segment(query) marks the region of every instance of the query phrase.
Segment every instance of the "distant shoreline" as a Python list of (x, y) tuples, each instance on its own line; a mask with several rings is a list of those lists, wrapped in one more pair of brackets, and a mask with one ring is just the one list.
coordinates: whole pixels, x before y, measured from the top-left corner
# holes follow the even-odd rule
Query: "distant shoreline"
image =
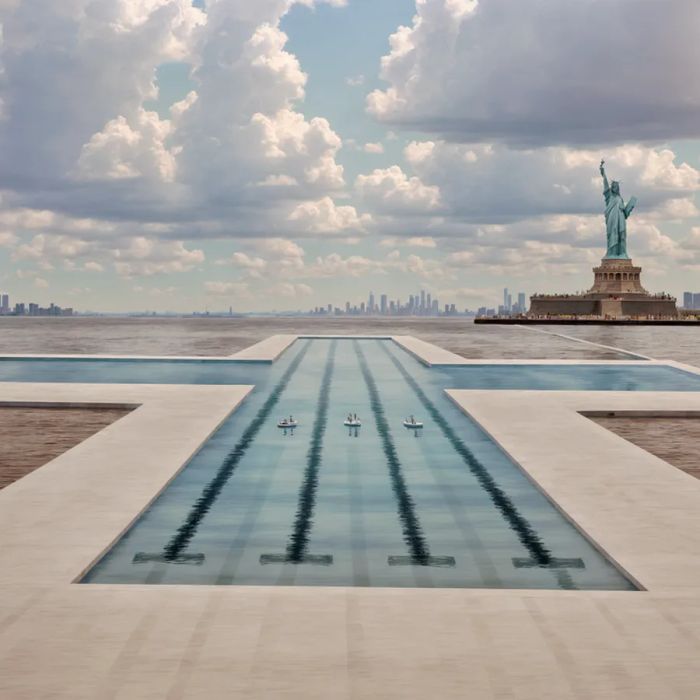
[(660, 319), (656, 320), (650, 319), (580, 319), (552, 318), (548, 319), (538, 318), (476, 318), (473, 323), (487, 325), (583, 325), (594, 326), (598, 325), (607, 326), (700, 326), (700, 320)]

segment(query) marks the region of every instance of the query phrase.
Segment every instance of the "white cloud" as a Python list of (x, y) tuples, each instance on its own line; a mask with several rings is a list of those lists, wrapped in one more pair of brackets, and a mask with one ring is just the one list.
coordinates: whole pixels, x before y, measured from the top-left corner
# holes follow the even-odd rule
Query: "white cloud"
[(4, 70), (1, 93), (6, 106), (5, 117), (0, 123), (0, 149), (4, 155), (6, 184), (22, 176), (23, 186), (29, 189), (48, 183), (59, 183), (75, 166), (82, 147), (111, 120), (122, 116), (130, 123), (137, 115), (144, 102), (155, 95), (154, 68), (164, 62), (189, 58), (195, 31), (205, 20), (205, 14), (192, 6), (190, 0), (166, 0), (94, 2), (90, 0), (73, 0), (69, 4), (47, 0), (31, 0), (0, 9), (0, 21), (3, 26), (3, 41), (0, 56)]
[(273, 297), (280, 297), (288, 299), (294, 299), (307, 297), (313, 294), (313, 289), (308, 285), (301, 283), (279, 283), (272, 286), (269, 291)]
[[(505, 222), (550, 214), (578, 214), (603, 213), (602, 182), (598, 171), (601, 155), (605, 156), (609, 178), (622, 181), (623, 196), (637, 195), (639, 203), (635, 218), (641, 212), (648, 214), (657, 210), (667, 210), (676, 218), (695, 215), (694, 196), (700, 189), (700, 172), (687, 163), (678, 163), (674, 152), (669, 149), (656, 149), (638, 145), (629, 145), (606, 149), (605, 153), (561, 147), (550, 147), (532, 150), (516, 150), (500, 145), (464, 145), (437, 141), (411, 142), (405, 149), (406, 160), (415, 172), (416, 190), (428, 188), (440, 193), (440, 215), (475, 222)], [(406, 190), (407, 177), (395, 166), (393, 178), (371, 177), (372, 190), (383, 192), (385, 198), (394, 197), (395, 212), (412, 211), (411, 201), (398, 201), (395, 193), (401, 184)], [(374, 193), (364, 199), (381, 211), (387, 209)], [(369, 181), (365, 178), (360, 182), (366, 191)], [(400, 184), (392, 187), (392, 180)]]
[(667, 139), (700, 136), (698, 113), (700, 89), (695, 78), (700, 59), (696, 28), (700, 25), (700, 4), (693, 0), (604, 0), (534, 0), (527, 2), (500, 0), (416, 0), (416, 15), (411, 27), (400, 27), (390, 40), (391, 52), (382, 59), (381, 77), (390, 85), (384, 90), (376, 90), (368, 96), (368, 110), (383, 121), (442, 134), (454, 141), (504, 141), (520, 145), (573, 143), (594, 144)]
[(303, 202), (294, 209), (289, 216), (289, 220), (298, 224), (303, 232), (325, 234), (331, 234), (350, 231), (359, 232), (365, 231), (366, 226), (371, 223), (371, 216), (358, 214), (354, 206), (339, 206), (329, 197), (325, 197), (319, 200)]
[(113, 250), (114, 265), (116, 272), (122, 277), (149, 276), (157, 274), (189, 271), (204, 261), (205, 257), (203, 251), (197, 249), (193, 250), (187, 249), (182, 241), (156, 241), (142, 237), (134, 237), (125, 248)]
[(384, 154), (384, 147), (381, 143), (377, 142), (368, 142), (363, 147), (363, 151), (368, 154)]
[(123, 115), (110, 120), (101, 131), (93, 135), (83, 147), (77, 163), (76, 174), (80, 179), (94, 180), (145, 177), (170, 182), (174, 180), (176, 167), (175, 154), (164, 145), (172, 129), (170, 121), (160, 119), (157, 113), (140, 108), (137, 112), (133, 128)]
[(395, 248), (399, 246), (421, 248), (433, 249), (437, 247), (435, 239), (428, 237), (410, 237), (402, 239), (398, 237), (389, 237), (381, 240), (379, 245), (386, 248)]
[(17, 236), (13, 233), (8, 231), (0, 231), (0, 247), (11, 247), (15, 246), (18, 240)]
[[(268, 0), (252, 3), (230, 0), (208, 2), (206, 14), (185, 0), (71, 0), (70, 6), (48, 0), (34, 0), (0, 8), (5, 40), (0, 47), (0, 62), (4, 70), (0, 96), (7, 108), (0, 126), (0, 147), (5, 165), (0, 184), (13, 194), (13, 208), (58, 213), (96, 223), (131, 221), (130, 236), (191, 238), (276, 235), (289, 229), (289, 216), (301, 202), (320, 201), (344, 187), (343, 169), (335, 159), (343, 143), (324, 117), (306, 118), (296, 105), (303, 97), (307, 78), (295, 56), (286, 50), (287, 37), (278, 25), (294, 0)], [(147, 107), (157, 92), (156, 69), (167, 61), (185, 61), (191, 66), (194, 89), (162, 118)], [(341, 208), (338, 217), (350, 220), (350, 212)]]
[(386, 169), (375, 169), (370, 175), (358, 175), (355, 185), (356, 190), (365, 203), (382, 213), (403, 212), (432, 212), (440, 207), (440, 190), (437, 186), (424, 184), (419, 177), (409, 177), (396, 165)]
[(213, 296), (223, 296), (240, 299), (247, 299), (251, 298), (251, 292), (247, 283), (243, 282), (209, 281), (204, 284), (206, 294)]

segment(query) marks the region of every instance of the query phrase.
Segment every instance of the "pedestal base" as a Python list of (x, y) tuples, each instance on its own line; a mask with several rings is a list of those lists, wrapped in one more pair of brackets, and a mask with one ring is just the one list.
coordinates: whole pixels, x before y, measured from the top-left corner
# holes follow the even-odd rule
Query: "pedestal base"
[(609, 318), (677, 318), (678, 314), (675, 298), (665, 295), (651, 295), (641, 285), (641, 267), (634, 266), (632, 260), (610, 259), (603, 259), (600, 267), (594, 268), (594, 285), (588, 292), (580, 295), (535, 295), (531, 297), (531, 306), (527, 316), (542, 317), (583, 316)]
[(641, 285), (641, 274), (642, 268), (633, 265), (632, 260), (612, 259), (602, 259), (601, 266), (594, 268), (594, 284), (589, 293), (596, 294), (635, 294), (650, 295)]

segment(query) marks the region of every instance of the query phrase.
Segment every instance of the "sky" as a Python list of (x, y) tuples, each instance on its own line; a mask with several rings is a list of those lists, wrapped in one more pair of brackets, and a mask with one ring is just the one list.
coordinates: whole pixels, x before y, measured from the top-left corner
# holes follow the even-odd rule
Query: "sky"
[(365, 301), (370, 291), (404, 299), (422, 289), (461, 309), (497, 305), (505, 286), (516, 292), (571, 292), (590, 288), (593, 268), (606, 252), (600, 163), (605, 158), (609, 177), (621, 181), (622, 195), (640, 200), (628, 224), (628, 248), (650, 292), (700, 291), (700, 41), (700, 2), (685, 0), (353, 0), (0, 0), (0, 290), (16, 300), (102, 311), (293, 310)]

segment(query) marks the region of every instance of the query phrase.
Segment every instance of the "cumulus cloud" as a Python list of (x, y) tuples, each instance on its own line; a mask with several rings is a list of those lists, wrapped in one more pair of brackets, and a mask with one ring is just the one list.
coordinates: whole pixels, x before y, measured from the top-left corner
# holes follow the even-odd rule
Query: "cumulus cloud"
[[(0, 150), (4, 155), (0, 185), (13, 195), (13, 207), (56, 213), (98, 222), (132, 221), (132, 236), (183, 238), (275, 235), (285, 230), (300, 203), (324, 201), (344, 187), (343, 169), (335, 159), (343, 143), (324, 117), (307, 118), (297, 109), (308, 80), (296, 57), (285, 49), (287, 37), (278, 25), (295, 0), (262, 0), (253, 4), (234, 0), (211, 0), (206, 13), (184, 0), (72, 0), (70, 4), (39, 0), (0, 6), (4, 40), (0, 47), (0, 60), (3, 70), (0, 93), (5, 109), (0, 125)], [(146, 106), (157, 94), (157, 68), (170, 60), (189, 63), (194, 89), (163, 118)], [(322, 227), (314, 220), (304, 232), (302, 216), (297, 231), (313, 235)], [(335, 218), (351, 223), (351, 212), (340, 207)]]
[(68, 3), (57, 3), (50, 0), (29, 0), (0, 8), (3, 36), (0, 58), (3, 66), (2, 97), (6, 106), (4, 118), (0, 123), (0, 146), (5, 164), (3, 178), (5, 185), (16, 186), (20, 176), (27, 187), (55, 186), (73, 169), (84, 145), (109, 122), (122, 116), (127, 122), (135, 120), (144, 102), (156, 95), (155, 67), (163, 62), (188, 58), (195, 32), (205, 22), (205, 15), (188, 0), (151, 0), (147, 3), (128, 0), (78, 0)]
[(193, 250), (187, 249), (181, 241), (158, 241), (141, 237), (133, 237), (128, 246), (113, 251), (115, 269), (119, 275), (126, 277), (132, 277), (136, 275), (149, 276), (157, 274), (189, 271), (204, 261), (205, 257), (203, 251), (197, 249)]
[(427, 185), (418, 177), (410, 177), (405, 174), (399, 165), (395, 165), (385, 169), (375, 169), (370, 175), (358, 175), (355, 185), (356, 190), (366, 204), (375, 210), (384, 213), (403, 212), (426, 213), (438, 209), (440, 205), (440, 188), (434, 185)]
[(281, 297), (289, 299), (294, 299), (307, 297), (313, 294), (313, 289), (308, 285), (301, 283), (279, 283), (271, 286), (270, 293), (275, 297)]
[(369, 112), (385, 122), (442, 134), (446, 139), (465, 142), (502, 141), (520, 146), (550, 144), (601, 144), (636, 141), (657, 141), (700, 136), (700, 88), (695, 78), (700, 59), (697, 29), (700, 24), (700, 5), (694, 0), (569, 0), (520, 2), (513, 0), (416, 0), (416, 15), (411, 27), (400, 27), (390, 40), (390, 53), (382, 59), (381, 75), (389, 87), (370, 93), (367, 102)]
[(133, 127), (123, 115), (111, 120), (82, 147), (75, 171), (78, 178), (89, 180), (105, 180), (144, 177), (170, 182), (175, 178), (175, 157), (173, 152), (167, 148), (166, 141), (172, 130), (170, 121), (160, 119), (157, 113), (140, 108), (137, 112)]
[(209, 281), (203, 284), (207, 295), (214, 296), (223, 296), (241, 299), (246, 299), (250, 298), (251, 294), (248, 284), (244, 282), (216, 281)]
[(627, 198), (635, 194), (640, 200), (638, 213), (664, 212), (674, 218), (697, 215), (693, 198), (700, 189), (700, 171), (686, 162), (677, 162), (674, 151), (637, 145), (621, 146), (600, 151), (553, 147), (518, 151), (501, 145), (464, 145), (438, 141), (410, 142), (404, 151), (406, 160), (416, 174), (410, 178), (397, 166), (358, 178), (357, 186), (370, 210), (401, 215), (418, 211), (476, 223), (513, 221), (539, 216), (563, 214), (575, 215), (602, 212), (602, 182), (598, 172), (601, 155), (605, 156), (610, 177), (622, 181), (623, 195)]
[(303, 231), (323, 234), (327, 233), (332, 234), (342, 232), (364, 232), (367, 225), (371, 223), (371, 216), (364, 214), (359, 216), (354, 206), (339, 206), (329, 197), (325, 197), (317, 201), (310, 201), (299, 204), (289, 215), (289, 220), (300, 225)]
[(367, 142), (363, 147), (363, 151), (368, 154), (384, 154), (384, 147), (381, 143), (377, 142)]

